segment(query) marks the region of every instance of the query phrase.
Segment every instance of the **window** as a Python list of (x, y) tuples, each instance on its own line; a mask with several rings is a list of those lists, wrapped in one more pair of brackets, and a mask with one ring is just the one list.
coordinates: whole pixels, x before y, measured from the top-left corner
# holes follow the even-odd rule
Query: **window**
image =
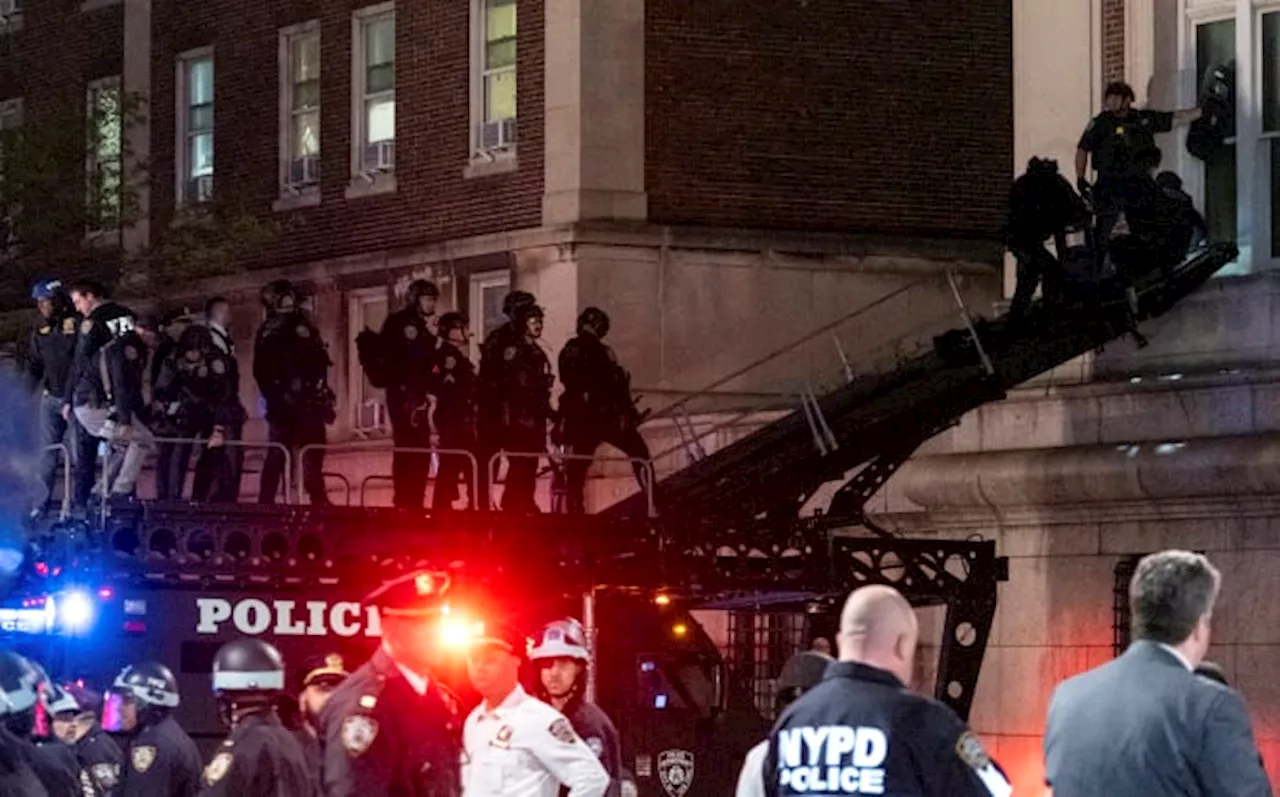
[(186, 54), (179, 58), (177, 80), (177, 198), (180, 203), (206, 202), (212, 199), (214, 167), (214, 63), (212, 51), (207, 49)]
[(384, 391), (373, 386), (366, 377), (356, 354), (356, 337), (364, 328), (380, 331), (389, 313), (388, 292), (384, 286), (351, 292), (349, 296), (349, 387), (348, 394), (351, 398), (352, 424), (355, 431), (366, 435), (385, 431), (388, 427)]
[(14, 98), (0, 102), (0, 201), (0, 245), (13, 246), (17, 240), (13, 222), (21, 212), (18, 195), (21, 191), (20, 187), (9, 184), (4, 166), (5, 148), (9, 147), (21, 128), (23, 121), (23, 98)]
[(472, 275), (469, 282), (470, 290), (470, 311), (469, 316), (475, 336), (472, 343), (471, 357), (475, 362), (479, 363), (479, 346), (492, 332), (506, 323), (507, 319), (502, 310), (503, 301), (510, 290), (510, 277), (507, 271), (499, 271)]
[(21, 30), (23, 18), (22, 13), (22, 4), (20, 0), (0, 0), (0, 34)]
[(86, 217), (88, 231), (102, 231), (117, 227), (121, 218), (122, 188), (122, 148), (123, 116), (122, 99), (119, 77), (113, 77), (90, 83), (87, 90)]
[(356, 13), (353, 26), (353, 142), (352, 161), (353, 173), (369, 183), (377, 183), (377, 175), (394, 172), (395, 161), (395, 14), (393, 6), (374, 6)]
[(473, 0), (473, 28), (475, 35), (472, 87), (473, 145), (475, 152), (492, 154), (512, 151), (516, 140), (516, 104), (517, 8), (515, 0)]
[(281, 132), (280, 137), (282, 195), (316, 194), (320, 176), (320, 37), (318, 21), (280, 31)]
[(1272, 258), (1280, 258), (1280, 13), (1264, 13), (1261, 18), (1262, 127), (1263, 137), (1267, 139), (1270, 159), (1270, 189), (1269, 194), (1270, 238), (1270, 252)]
[[(1226, 145), (1204, 163), (1204, 213), (1210, 237), (1219, 240), (1236, 240), (1236, 159), (1235, 124), (1233, 119), (1226, 130), (1229, 137)], [(1195, 29), (1196, 87), (1204, 86), (1205, 79), (1211, 69), (1227, 64), (1235, 65), (1235, 20), (1227, 19), (1197, 25)]]

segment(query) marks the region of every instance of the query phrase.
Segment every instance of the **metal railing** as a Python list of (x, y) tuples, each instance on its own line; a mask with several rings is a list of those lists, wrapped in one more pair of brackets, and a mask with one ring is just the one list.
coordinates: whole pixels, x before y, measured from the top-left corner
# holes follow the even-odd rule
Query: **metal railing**
[(626, 462), (634, 466), (639, 465), (643, 474), (640, 487), (646, 498), (648, 517), (656, 517), (656, 506), (654, 498), (654, 470), (651, 460), (626, 456), (600, 456), (581, 454), (564, 454), (545, 451), (539, 452), (499, 451), (491, 456), (487, 462), (490, 490), (487, 498), (488, 508), (493, 511), (498, 508), (494, 498), (492, 486), (497, 483), (497, 463), (499, 459), (533, 459), (536, 463), (545, 458), (555, 466), (564, 461), (613, 462)]
[[(472, 485), (478, 484), (479, 467), (477, 459), (473, 453), (464, 449), (432, 447), (405, 447), (387, 446), (384, 442), (374, 441), (354, 441), (346, 443), (324, 444), (313, 444), (302, 447), (299, 451), (299, 463), (305, 466), (305, 458), (308, 452), (315, 451), (342, 453), (355, 453), (367, 451), (373, 453), (411, 453), (430, 455), (437, 462), (440, 455), (466, 457), (470, 466)], [(360, 505), (365, 506), (365, 495), (368, 482), (379, 475), (375, 474), (364, 478), (360, 490)], [(303, 494), (305, 473), (301, 466), (297, 473), (297, 488), (299, 497)], [(351, 486), (348, 480), (347, 485), (349, 506)]]
[(70, 447), (64, 443), (57, 443), (44, 446), (41, 450), (42, 455), (56, 450), (60, 453), (62, 465), (62, 499), (60, 503), (59, 519), (65, 519), (70, 513), (72, 486), (72, 475), (73, 465)]
[[(351, 507), (351, 497), (353, 489), (353, 485), (348, 477), (342, 473), (331, 471), (322, 471), (320, 476), (324, 479), (332, 478), (340, 481), (344, 487), (345, 495), (344, 506)], [(329, 491), (326, 483), (326, 493)], [(298, 493), (299, 499), (302, 493)]]

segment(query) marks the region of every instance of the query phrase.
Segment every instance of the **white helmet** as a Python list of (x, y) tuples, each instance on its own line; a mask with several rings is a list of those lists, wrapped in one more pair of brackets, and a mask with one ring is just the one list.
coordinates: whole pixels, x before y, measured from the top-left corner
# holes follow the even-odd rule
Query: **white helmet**
[(543, 627), (538, 636), (536, 645), (529, 651), (529, 659), (533, 661), (557, 658), (569, 658), (589, 663), (590, 657), (583, 628), (576, 619), (567, 618), (549, 623)]

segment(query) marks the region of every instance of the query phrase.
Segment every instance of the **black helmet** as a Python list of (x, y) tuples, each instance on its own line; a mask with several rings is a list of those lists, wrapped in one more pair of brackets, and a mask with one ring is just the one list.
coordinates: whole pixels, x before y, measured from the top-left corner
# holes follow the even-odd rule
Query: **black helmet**
[(194, 324), (185, 328), (179, 338), (178, 347), (183, 352), (194, 350), (205, 352), (210, 351), (214, 346), (212, 334), (209, 328), (201, 324)]
[(439, 291), (437, 287), (433, 282), (423, 279), (418, 279), (409, 284), (407, 294), (407, 301), (411, 306), (415, 306), (421, 297), (426, 296), (433, 298), (439, 298)]
[(531, 293), (524, 291), (516, 290), (507, 294), (503, 302), (503, 313), (513, 320), (521, 309), (536, 305), (536, 299)]
[(0, 717), (9, 717), (33, 711), (39, 699), (39, 689), (42, 679), (40, 673), (28, 659), (12, 651), (0, 651)]
[(606, 338), (610, 328), (610, 320), (608, 315), (601, 309), (594, 307), (587, 307), (580, 315), (577, 321), (577, 334), (582, 335), (587, 330), (600, 339)]
[(440, 337), (447, 337), (448, 333), (454, 329), (466, 330), (469, 325), (469, 320), (466, 314), (458, 312), (448, 312), (441, 316), (438, 323), (438, 332)]
[(531, 318), (544, 318), (544, 310), (541, 306), (534, 304), (522, 305), (513, 310), (512, 320), (521, 326)]
[(246, 638), (224, 644), (217, 652), (213, 662), (212, 683), (215, 694), (232, 693), (266, 693), (285, 690), (285, 667), (282, 656), (274, 646), (258, 638)]
[(285, 279), (277, 279), (264, 286), (261, 292), (261, 299), (264, 306), (268, 309), (276, 309), (284, 296), (291, 295), (296, 299), (297, 293), (291, 282)]
[(113, 685), (114, 689), (145, 706), (161, 708), (176, 708), (180, 701), (178, 685), (173, 673), (164, 665), (157, 662), (146, 662), (140, 664), (128, 666), (117, 677)]

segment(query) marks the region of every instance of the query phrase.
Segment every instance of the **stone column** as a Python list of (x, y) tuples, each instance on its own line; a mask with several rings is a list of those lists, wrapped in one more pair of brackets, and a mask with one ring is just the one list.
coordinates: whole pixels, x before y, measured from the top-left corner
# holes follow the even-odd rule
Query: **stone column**
[(128, 157), (124, 165), (125, 179), (131, 184), (136, 202), (136, 219), (122, 230), (122, 245), (127, 252), (141, 252), (149, 243), (149, 179), (146, 170), (151, 151), (151, 117), (154, 111), (150, 106), (151, 88), (152, 48), (151, 44), (152, 0), (124, 0), (124, 45), (123, 49), (122, 92), (137, 99), (141, 104), (141, 121), (129, 126), (124, 132)]
[(1269, 258), (1268, 246), (1261, 236), (1256, 234), (1254, 220), (1258, 213), (1259, 193), (1255, 188), (1257, 171), (1261, 165), (1259, 160), (1261, 116), (1252, 110), (1260, 107), (1261, 84), (1254, 76), (1260, 48), (1255, 47), (1255, 15), (1252, 0), (1236, 0), (1235, 23), (1237, 69), (1235, 75), (1236, 85), (1237, 171), (1237, 228), (1236, 239), (1239, 250), (1238, 264), (1240, 272), (1251, 273)]
[(566, 224), (589, 219), (645, 220), (647, 213), (644, 178), (644, 5), (642, 0), (546, 0), (545, 42), (545, 182), (542, 219), (546, 226)]

